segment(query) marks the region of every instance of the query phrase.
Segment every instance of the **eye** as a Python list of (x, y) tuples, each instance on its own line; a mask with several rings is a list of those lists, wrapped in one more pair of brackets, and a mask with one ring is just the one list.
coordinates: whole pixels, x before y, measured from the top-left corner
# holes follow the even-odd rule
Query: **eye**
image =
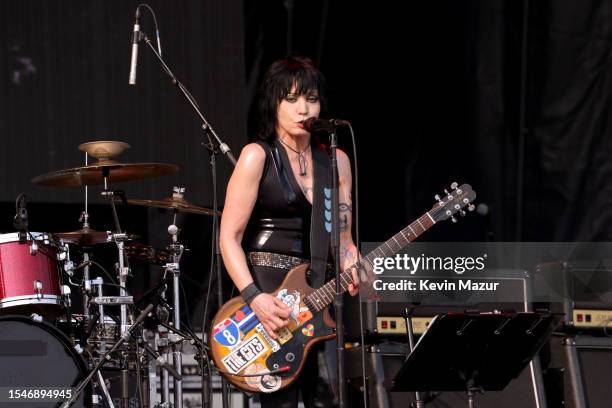
[(310, 95), (307, 100), (307, 101), (311, 103), (315, 103), (319, 101), (319, 96), (317, 95)]
[(290, 95), (292, 94), (285, 96), (285, 100), (290, 103), (293, 103), (297, 101), (297, 97), (294, 95)]

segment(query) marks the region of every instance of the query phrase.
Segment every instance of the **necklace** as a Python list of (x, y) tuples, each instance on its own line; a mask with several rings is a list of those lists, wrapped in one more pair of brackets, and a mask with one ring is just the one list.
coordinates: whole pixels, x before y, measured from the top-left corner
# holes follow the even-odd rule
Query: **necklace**
[(294, 152), (298, 155), (298, 163), (300, 172), (299, 173), (300, 176), (306, 176), (306, 172), (307, 166), (306, 158), (304, 155), (308, 150), (310, 148), (310, 144), (301, 152), (295, 149), (288, 145), (279, 138), (277, 139), (285, 146), (289, 149)]

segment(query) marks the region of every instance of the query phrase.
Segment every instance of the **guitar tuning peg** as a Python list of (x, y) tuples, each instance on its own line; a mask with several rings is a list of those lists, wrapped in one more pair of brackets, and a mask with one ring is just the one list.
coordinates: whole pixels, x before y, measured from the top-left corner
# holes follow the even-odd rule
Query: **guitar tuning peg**
[(439, 202), (441, 201), (441, 199), (440, 195), (436, 194), (434, 197), (435, 200)]
[(461, 206), (459, 204), (455, 204), (454, 208), (457, 210), (460, 210)]
[(450, 194), (447, 189), (444, 189), (445, 194), (448, 195)]
[(469, 204), (468, 208), (467, 206), (469, 212), (474, 211), (475, 207), (473, 204)]
[(451, 220), (453, 223), (457, 223), (457, 219), (453, 216), (452, 215)]
[(453, 182), (451, 185), (451, 189), (454, 190), (458, 187), (458, 183), (457, 182)]

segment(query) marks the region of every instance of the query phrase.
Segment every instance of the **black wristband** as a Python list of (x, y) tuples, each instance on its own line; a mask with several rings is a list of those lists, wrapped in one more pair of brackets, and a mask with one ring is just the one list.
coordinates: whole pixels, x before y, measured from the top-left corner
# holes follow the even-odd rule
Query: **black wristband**
[(251, 306), (250, 305), (254, 298), (260, 294), (261, 294), (261, 292), (254, 282), (253, 282), (246, 286), (241, 292), (241, 295), (247, 305)]

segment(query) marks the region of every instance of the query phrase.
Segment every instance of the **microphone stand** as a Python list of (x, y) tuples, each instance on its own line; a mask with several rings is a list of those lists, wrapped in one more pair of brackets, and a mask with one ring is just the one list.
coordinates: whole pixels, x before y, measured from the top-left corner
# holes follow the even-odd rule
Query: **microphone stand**
[[(201, 143), (209, 150), (210, 156), (210, 161), (213, 180), (214, 199), (213, 208), (214, 213), (213, 218), (213, 237), (215, 248), (214, 260), (216, 267), (218, 291), (218, 303), (219, 309), (223, 304), (221, 259), (219, 243), (219, 221), (216, 191), (216, 155), (219, 151), (225, 155), (234, 167), (236, 164), (236, 160), (227, 144), (223, 142), (201, 112), (197, 103), (194, 98), (184, 85), (179, 81), (171, 70), (167, 65), (144, 31), (140, 31), (133, 33), (137, 36), (136, 41), (144, 40), (148, 47), (153, 53), (164, 71), (170, 77), (172, 84), (176, 85), (181, 92), (191, 105), (202, 124), (201, 126), (208, 138), (208, 143)], [(207, 370), (203, 369), (202, 374), (202, 383), (203, 393), (208, 391), (209, 395), (203, 396), (203, 407), (209, 407), (210, 395), (211, 388), (208, 383), (208, 379)], [(229, 389), (227, 381), (221, 376), (222, 386), (222, 404), (223, 408), (229, 408)], [(205, 340), (205, 328), (202, 326), (202, 339)], [(206, 358), (202, 352), (202, 362)]]
[(335, 129), (329, 134), (331, 159), (332, 179), (332, 249), (334, 254), (335, 264), (335, 297), (334, 301), (336, 325), (336, 345), (338, 385), (338, 404), (339, 408), (344, 408), (346, 403), (346, 392), (344, 384), (345, 373), (344, 360), (344, 341), (343, 318), (343, 294), (341, 290), (340, 277), (340, 245), (339, 222), (339, 181), (337, 157), (337, 138)]

